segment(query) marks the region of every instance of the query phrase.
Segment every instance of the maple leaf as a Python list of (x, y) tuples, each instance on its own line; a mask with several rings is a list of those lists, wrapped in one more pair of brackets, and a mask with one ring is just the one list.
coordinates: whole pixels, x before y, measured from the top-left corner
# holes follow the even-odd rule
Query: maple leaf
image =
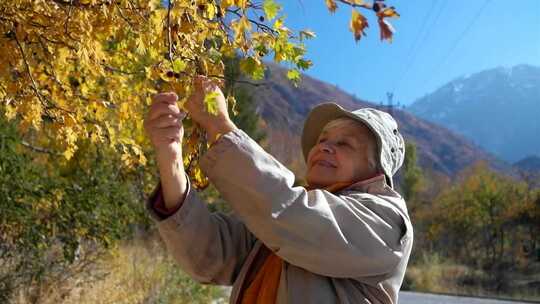
[(271, 20), (275, 18), (277, 14), (280, 9), (280, 6), (272, 0), (265, 0), (264, 4), (263, 5), (263, 9), (266, 15), (268, 20)]
[(380, 30), (380, 40), (387, 40), (392, 43), (393, 35), (395, 33), (395, 29), (393, 27), (387, 20), (383, 18), (379, 18), (378, 21), (379, 26)]
[(380, 18), (398, 18), (400, 17), (399, 12), (398, 14), (395, 8), (396, 7), (390, 6), (392, 7), (386, 7), (378, 12), (377, 11), (377, 16)]
[(326, 1), (326, 5), (331, 13), (334, 13), (336, 11), (337, 7), (337, 5), (335, 1), (333, 0), (324, 0)]
[(206, 111), (211, 114), (213, 115), (217, 115), (218, 113), (218, 108), (217, 104), (218, 102), (217, 100), (219, 96), (219, 93), (215, 92), (211, 92), (207, 94), (206, 94), (204, 99), (204, 103), (206, 106)]
[(395, 33), (395, 29), (393, 27), (385, 18), (399, 18), (400, 16), (395, 9), (395, 7), (386, 7), (382, 9), (377, 12), (378, 22), (380, 30), (380, 40), (387, 40), (392, 43), (393, 34)]
[(355, 40), (355, 41), (359, 41), (362, 37), (366, 35), (364, 31), (368, 27), (369, 27), (367, 19), (360, 13), (357, 10), (353, 9), (350, 24), (350, 29), (353, 33)]

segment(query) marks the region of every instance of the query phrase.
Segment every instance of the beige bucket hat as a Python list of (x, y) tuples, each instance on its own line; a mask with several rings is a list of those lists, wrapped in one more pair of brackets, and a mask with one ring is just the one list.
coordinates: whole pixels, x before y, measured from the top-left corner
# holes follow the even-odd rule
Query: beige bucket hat
[(392, 177), (403, 164), (405, 152), (405, 145), (404, 140), (398, 129), (397, 123), (391, 115), (382, 111), (370, 108), (363, 108), (352, 111), (347, 110), (335, 103), (322, 103), (311, 110), (304, 124), (301, 141), (304, 157), (307, 163), (307, 157), (310, 150), (315, 145), (322, 130), (327, 123), (338, 118), (347, 117), (365, 124), (373, 133), (377, 140), (379, 159), (379, 163), (386, 176), (387, 182), (394, 189)]

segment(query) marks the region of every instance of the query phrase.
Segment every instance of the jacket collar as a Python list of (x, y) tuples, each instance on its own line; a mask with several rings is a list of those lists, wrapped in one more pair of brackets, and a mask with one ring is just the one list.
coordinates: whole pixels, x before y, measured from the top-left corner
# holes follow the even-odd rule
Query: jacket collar
[(391, 187), (386, 183), (386, 179), (384, 174), (380, 174), (370, 178), (366, 179), (352, 184), (344, 189), (342, 191), (348, 191), (353, 190), (367, 193), (376, 194), (386, 193), (391, 192), (396, 192), (391, 189)]
[[(382, 173), (367, 179), (352, 183), (341, 182), (321, 189), (334, 193), (345, 191), (356, 191), (373, 194), (387, 194), (391, 193), (399, 195), (387, 184), (385, 175)], [(307, 190), (320, 189), (316, 187), (312, 187), (308, 185), (306, 188)]]

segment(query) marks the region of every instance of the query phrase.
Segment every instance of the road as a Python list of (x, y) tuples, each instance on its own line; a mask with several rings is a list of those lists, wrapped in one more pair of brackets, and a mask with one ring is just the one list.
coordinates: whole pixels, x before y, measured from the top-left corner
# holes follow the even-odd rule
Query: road
[(399, 304), (513, 304), (528, 303), (526, 302), (508, 301), (478, 298), (460, 297), (441, 295), (427, 294), (411, 292), (407, 292), (401, 291), (399, 298)]

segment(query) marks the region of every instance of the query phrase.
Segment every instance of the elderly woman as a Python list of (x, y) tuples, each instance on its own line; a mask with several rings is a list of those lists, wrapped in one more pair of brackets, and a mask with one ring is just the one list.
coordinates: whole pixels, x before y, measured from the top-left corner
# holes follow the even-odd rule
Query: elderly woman
[[(302, 136), (302, 146), (307, 165), (307, 188), (294, 186), (294, 175), (233, 124), (228, 115), (225, 98), (216, 84), (200, 77), (197, 82), (198, 89), (184, 105), (190, 116), (205, 129), (212, 145), (200, 161), (201, 167), (233, 210), (233, 214), (210, 213), (196, 192), (191, 187), (182, 165), (183, 112), (176, 106), (177, 96), (173, 93), (157, 94), (145, 122), (145, 128), (155, 148), (161, 182), (148, 200), (148, 207), (156, 221), (163, 240), (182, 269), (199, 282), (233, 286), (230, 303), (396, 303), (412, 247), (413, 231), (404, 200), (393, 188), (392, 177), (404, 160), (404, 143), (396, 123), (389, 114), (373, 109), (346, 110), (333, 103), (322, 104), (313, 109), (306, 120)], [(209, 114), (203, 102), (204, 93), (213, 92), (218, 94), (218, 115)]]

